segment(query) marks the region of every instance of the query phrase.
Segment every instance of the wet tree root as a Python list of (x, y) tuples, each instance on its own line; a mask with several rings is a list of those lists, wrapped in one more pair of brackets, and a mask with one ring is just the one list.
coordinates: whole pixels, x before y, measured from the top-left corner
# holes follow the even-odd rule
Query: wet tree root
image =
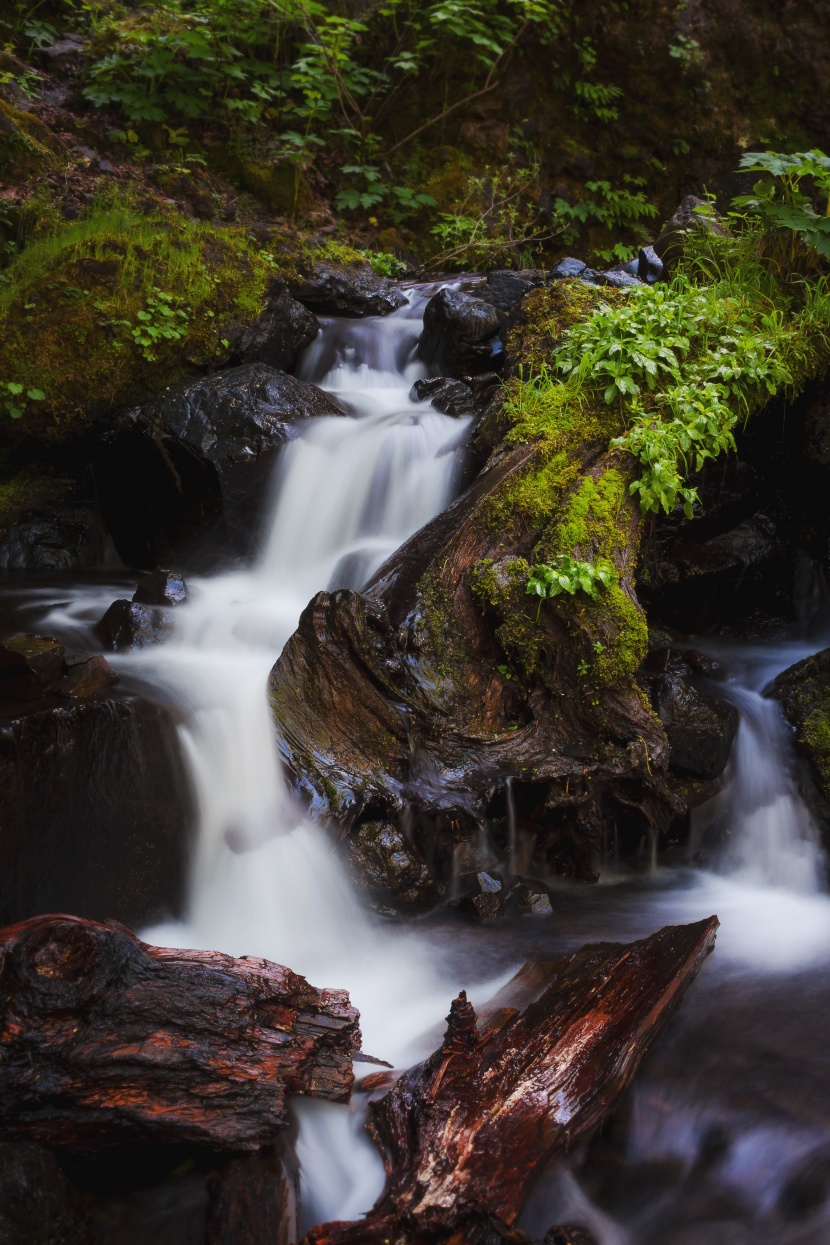
[(222, 953), (149, 947), (116, 921), (101, 923), (68, 916), (40, 916), (0, 930), (0, 1139), (26, 1138), (51, 1146), (83, 1149), (126, 1140), (196, 1143), (216, 1150), (249, 1151), (268, 1145), (287, 1122), (285, 1094), (304, 1094), (335, 1101), (348, 1101), (353, 1081), (352, 1058), (360, 1049), (358, 1015), (345, 991), (316, 989), (285, 967), (254, 957), (235, 959)]
[(634, 944), (598, 944), (521, 971), (506, 991), (514, 1006), (498, 1006), (480, 1020), (463, 992), (453, 1001), (442, 1046), (423, 1063), (406, 1072), (382, 1098), (372, 1104), (370, 1130), (382, 1152), (387, 1172), (386, 1188), (367, 1218), (358, 1222), (333, 1222), (311, 1230), (303, 1245), (486, 1245), (529, 1240), (513, 1227), (537, 1171), (599, 1124), (633, 1077), (644, 1054), (680, 1001), (713, 947), (718, 923), (715, 917), (694, 924), (668, 927)]

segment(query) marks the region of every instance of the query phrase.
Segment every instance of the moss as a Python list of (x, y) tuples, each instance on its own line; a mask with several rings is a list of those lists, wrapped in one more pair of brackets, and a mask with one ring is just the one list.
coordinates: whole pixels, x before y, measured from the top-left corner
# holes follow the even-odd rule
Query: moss
[(59, 503), (78, 490), (77, 478), (56, 472), (51, 473), (41, 465), (32, 463), (21, 464), (13, 451), (0, 451), (0, 534), (28, 515), (41, 512), (51, 506)]
[(208, 165), (234, 184), (247, 191), (271, 210), (287, 216), (307, 212), (313, 204), (312, 195), (307, 179), (297, 166), (285, 160), (277, 160), (236, 151), (225, 143), (212, 143), (206, 148)]
[(821, 707), (814, 709), (805, 720), (800, 733), (800, 742), (808, 753), (816, 769), (824, 791), (830, 794), (830, 696)]
[[(23, 419), (14, 424), (3, 413), (0, 428), (57, 442), (79, 433), (115, 408), (145, 398), (148, 393), (228, 356), (224, 340), (231, 339), (235, 326), (258, 315), (274, 271), (274, 261), (264, 258), (243, 229), (202, 222), (155, 210), (144, 215), (127, 195), (98, 203), (86, 218), (30, 243), (9, 266), (0, 296), (0, 357), (7, 359), (2, 378), (45, 391), (46, 401), (28, 406)], [(183, 338), (154, 347), (151, 360), (135, 342), (131, 332), (156, 287), (173, 296), (185, 314)]]
[(16, 109), (0, 97), (0, 181), (12, 183), (23, 180), (47, 170), (55, 164), (62, 147), (42, 121), (30, 113)]
[(548, 374), (553, 349), (568, 329), (588, 317), (600, 301), (615, 302), (625, 297), (625, 293), (609, 288), (600, 289), (577, 280), (556, 280), (552, 285), (532, 291), (523, 301), (520, 314), (507, 336), (506, 349), (512, 370), (525, 377), (544, 376)]

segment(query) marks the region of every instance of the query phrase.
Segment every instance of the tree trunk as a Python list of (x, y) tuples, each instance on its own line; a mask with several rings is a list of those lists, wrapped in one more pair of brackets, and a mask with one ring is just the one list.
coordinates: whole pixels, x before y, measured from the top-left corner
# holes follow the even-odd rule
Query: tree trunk
[(631, 1081), (644, 1054), (680, 1001), (714, 944), (718, 921), (714, 917), (694, 924), (667, 928), (634, 944), (597, 944), (541, 965), (526, 966), (512, 984), (512, 995), (534, 998), (523, 1009), (496, 1006), (481, 1024), (463, 992), (452, 1004), (444, 1043), (432, 1056), (403, 1075), (371, 1109), (370, 1130), (382, 1151), (388, 1174), (386, 1188), (365, 1221), (331, 1223), (311, 1230), (304, 1245), (451, 1245), (499, 1238), (518, 1240), (511, 1232), (538, 1169), (598, 1125)]
[(67, 916), (41, 916), (0, 931), (2, 986), (0, 1085), (0, 1139), (26, 1138), (51, 1146), (91, 1148), (121, 1140), (189, 1142), (221, 1150), (254, 1150), (273, 1141), (277, 1131), (287, 1125), (285, 1094), (306, 1094), (334, 1101), (348, 1101), (353, 1081), (352, 1056), (360, 1050), (359, 1018), (345, 991), (316, 989), (287, 968), (253, 957), (234, 958), (217, 952), (152, 948), (114, 921), (100, 923)]

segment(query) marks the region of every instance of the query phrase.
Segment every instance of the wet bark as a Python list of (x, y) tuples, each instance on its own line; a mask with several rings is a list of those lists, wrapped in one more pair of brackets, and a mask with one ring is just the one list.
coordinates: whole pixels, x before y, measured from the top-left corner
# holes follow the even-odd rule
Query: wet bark
[(634, 1075), (642, 1057), (684, 995), (713, 946), (718, 923), (715, 917), (689, 925), (670, 927), (634, 944), (595, 944), (541, 965), (527, 965), (505, 992), (514, 1005), (494, 1007), (481, 1022), (463, 993), (453, 1002), (443, 1043), (425, 1062), (406, 1072), (372, 1108), (370, 1129), (383, 1154), (387, 1172), (386, 1188), (367, 1218), (358, 1222), (334, 1222), (309, 1231), (303, 1245), (463, 1245), (474, 1242), (523, 1239), (511, 1232), (537, 1171), (600, 1123)]
[(116, 1141), (135, 1140), (194, 1143), (220, 1150), (253, 1151), (271, 1142), (287, 1122), (285, 1098), (289, 1092), (346, 1102), (352, 1089), (352, 1057), (359, 1049), (358, 1015), (343, 990), (318, 990), (287, 968), (251, 956), (236, 959), (218, 952), (149, 947), (117, 922), (94, 922), (66, 916), (38, 917), (0, 931), (3, 1000), (0, 1015), (0, 1096), (0, 1139), (26, 1138), (51, 1146), (94, 1148)]

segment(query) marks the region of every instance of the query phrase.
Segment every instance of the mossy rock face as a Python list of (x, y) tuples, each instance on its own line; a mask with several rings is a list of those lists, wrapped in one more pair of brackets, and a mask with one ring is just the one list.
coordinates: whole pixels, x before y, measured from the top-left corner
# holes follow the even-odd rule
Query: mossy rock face
[(830, 647), (799, 662), (778, 676), (772, 685), (769, 694), (780, 702), (785, 716), (796, 729), (796, 739), (798, 750), (807, 760), (822, 796), (830, 808)]
[(30, 113), (15, 108), (0, 97), (0, 182), (12, 183), (25, 180), (54, 166), (63, 150), (62, 146), (43, 122)]
[(76, 475), (58, 472), (51, 473), (43, 466), (29, 464), (16, 470), (8, 463), (9, 453), (0, 454), (0, 570), (60, 570), (89, 569), (99, 564), (104, 554), (105, 534), (96, 503), (91, 491)]
[(24, 403), (22, 418), (13, 419), (0, 403), (0, 431), (17, 439), (32, 436), (52, 444), (71, 440), (105, 419), (114, 410), (142, 400), (161, 387), (230, 360), (234, 335), (260, 315), (274, 274), (274, 261), (262, 255), (243, 229), (195, 221), (175, 213), (143, 212), (127, 198), (96, 206), (87, 218), (28, 244), (6, 271), (7, 282), (0, 291), (0, 358), (6, 360), (1, 378), (44, 393), (44, 401)]
[(251, 194), (272, 211), (288, 216), (308, 211), (313, 201), (308, 182), (301, 170), (286, 160), (271, 160), (264, 157), (258, 158), (234, 151), (223, 144), (215, 143), (208, 147), (208, 162), (211, 168)]

